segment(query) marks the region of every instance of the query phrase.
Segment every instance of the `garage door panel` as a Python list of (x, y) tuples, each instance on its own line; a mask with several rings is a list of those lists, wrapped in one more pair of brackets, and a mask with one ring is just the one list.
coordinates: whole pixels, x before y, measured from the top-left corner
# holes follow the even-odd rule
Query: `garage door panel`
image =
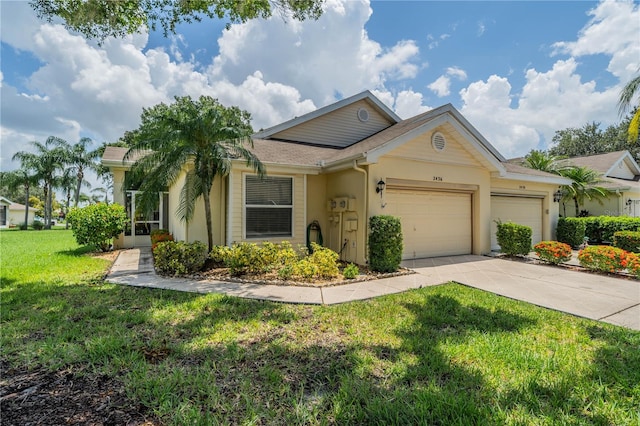
[(491, 203), (492, 218), (491, 229), (491, 246), (492, 250), (499, 250), (496, 234), (497, 230), (497, 226), (496, 221), (507, 222), (511, 222), (530, 227), (532, 230), (532, 245), (536, 244), (542, 240), (542, 199), (538, 198), (513, 197), (501, 196), (491, 196)]
[(404, 259), (464, 254), (471, 254), (471, 194), (457, 193), (415, 191), (390, 191), (388, 200), (389, 212), (401, 220), (404, 244)]

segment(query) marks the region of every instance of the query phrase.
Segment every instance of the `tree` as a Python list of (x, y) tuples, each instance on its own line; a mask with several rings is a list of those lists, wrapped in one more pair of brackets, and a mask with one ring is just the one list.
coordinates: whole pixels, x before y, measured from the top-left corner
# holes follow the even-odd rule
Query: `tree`
[(38, 181), (38, 177), (30, 164), (30, 163), (26, 156), (19, 169), (13, 171), (0, 173), (0, 179), (2, 185), (12, 190), (19, 188), (22, 188), (24, 192), (25, 216), (24, 225), (28, 225), (29, 204), (30, 194), (30, 189), (32, 185), (37, 185)]
[(165, 37), (176, 32), (176, 27), (182, 23), (200, 22), (204, 17), (215, 19), (229, 18), (228, 29), (231, 23), (240, 23), (256, 18), (269, 18), (276, 10), (283, 18), (290, 17), (298, 20), (317, 19), (322, 13), (322, 0), (245, 0), (239, 1), (217, 0), (184, 1), (168, 0), (32, 0), (30, 4), (40, 18), (51, 22), (55, 18), (62, 18), (67, 29), (79, 32), (88, 38), (95, 38), (100, 42), (109, 37), (122, 37), (129, 34), (140, 33), (144, 30), (151, 31), (161, 28)]
[(175, 103), (168, 105), (162, 103), (142, 111), (141, 127), (137, 131), (132, 145), (124, 159), (137, 158), (125, 180), (125, 187), (137, 186), (141, 192), (140, 203), (143, 210), (151, 211), (158, 201), (158, 193), (176, 183), (186, 167), (186, 175), (181, 191), (177, 213), (182, 220), (188, 223), (193, 217), (196, 200), (202, 196), (204, 203), (209, 252), (213, 246), (213, 238), (210, 193), (215, 178), (225, 176), (230, 172), (232, 159), (241, 159), (262, 177), (265, 173), (264, 166), (246, 146), (253, 147), (250, 114), (235, 107), (225, 107), (211, 97), (201, 96), (197, 102), (188, 97), (175, 97)]
[(529, 168), (542, 171), (549, 173), (556, 174), (560, 174), (561, 165), (557, 162), (563, 158), (552, 155), (545, 151), (531, 150), (525, 157), (524, 165)]
[(562, 169), (560, 174), (573, 182), (569, 185), (563, 185), (561, 189), (563, 193), (563, 203), (569, 200), (573, 200), (575, 208), (575, 215), (579, 217), (579, 205), (583, 204), (585, 199), (591, 200), (594, 199), (601, 203), (601, 199), (609, 197), (606, 189), (598, 186), (601, 181), (600, 176), (597, 172), (586, 167), (578, 167), (575, 166)]
[(64, 149), (60, 146), (65, 142), (61, 139), (53, 136), (49, 136), (44, 144), (37, 141), (31, 142), (31, 146), (36, 150), (35, 154), (27, 151), (19, 151), (13, 157), (14, 160), (26, 161), (36, 172), (38, 179), (44, 183), (45, 203), (44, 215), (45, 223), (45, 229), (51, 229), (51, 220), (53, 201), (53, 195), (56, 173), (63, 168), (63, 164), (65, 156)]
[(80, 138), (79, 142), (78, 142), (73, 145), (69, 145), (66, 141), (61, 140), (61, 145), (64, 150), (65, 156), (64, 160), (65, 164), (69, 165), (76, 174), (76, 183), (74, 195), (74, 207), (78, 206), (81, 188), (84, 183), (84, 174), (86, 170), (91, 170), (98, 171), (98, 167), (95, 161), (102, 155), (99, 150), (88, 151), (87, 148), (93, 141), (89, 138)]
[(628, 138), (628, 128), (632, 118), (630, 115), (617, 125), (607, 127), (604, 131), (600, 127), (600, 123), (595, 122), (587, 123), (581, 128), (569, 128), (556, 131), (552, 141), (552, 145), (548, 152), (551, 155), (561, 157), (572, 157), (593, 155), (617, 151), (628, 150), (635, 159), (640, 160), (640, 144), (631, 142)]
[[(636, 94), (640, 94), (640, 74), (626, 84), (621, 92), (619, 100), (619, 111), (621, 115), (625, 114), (632, 106), (633, 100)], [(639, 137), (640, 127), (640, 105), (636, 104), (634, 113), (628, 127), (628, 140), (633, 143), (637, 143)]]
[[(58, 179), (57, 186), (63, 190), (65, 194), (65, 218), (69, 211), (70, 205), (71, 193), (76, 186), (76, 182), (77, 176), (74, 174), (72, 169), (66, 168), (63, 173)], [(65, 229), (68, 229), (69, 225), (68, 219), (65, 223)]]

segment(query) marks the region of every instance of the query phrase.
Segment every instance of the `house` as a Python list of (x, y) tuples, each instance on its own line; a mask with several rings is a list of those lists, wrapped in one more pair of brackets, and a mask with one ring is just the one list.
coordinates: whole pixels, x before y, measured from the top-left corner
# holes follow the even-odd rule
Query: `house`
[[(610, 216), (623, 216), (640, 217), (640, 167), (629, 152), (625, 150), (595, 155), (571, 158), (563, 162), (571, 165), (589, 168), (601, 174), (603, 181), (597, 185), (609, 191), (609, 197), (602, 200), (602, 204), (595, 200), (586, 200), (582, 207), (593, 216), (605, 215)], [(574, 209), (567, 209), (567, 215), (575, 214)]]
[[(404, 121), (370, 92), (366, 91), (257, 133), (253, 136), (255, 153), (266, 167), (267, 177), (262, 181), (241, 161), (235, 162), (228, 176), (216, 179), (211, 193), (215, 243), (229, 245), (239, 242), (291, 241), (294, 246), (306, 244), (307, 236), (317, 239), (317, 232), (309, 226), (316, 221), (323, 236), (324, 245), (338, 252), (343, 260), (365, 264), (367, 256), (368, 219), (374, 215), (386, 214), (399, 217), (402, 223), (405, 259), (466, 254), (485, 254), (497, 247), (495, 220), (509, 221), (532, 226), (534, 243), (553, 237), (559, 211), (554, 195), (560, 185), (570, 183), (567, 179), (506, 162), (503, 157), (450, 103)], [(115, 201), (124, 204), (132, 220), (128, 229), (115, 243), (122, 248), (150, 244), (148, 234), (153, 229), (168, 228), (177, 240), (207, 240), (202, 200), (190, 224), (181, 223), (174, 214), (178, 205), (181, 182), (159, 195), (158, 208), (152, 215), (135, 214), (136, 192), (123, 190), (124, 175), (134, 160), (122, 161), (127, 148), (107, 147), (101, 162), (113, 172)]]
[[(18, 203), (13, 202), (4, 197), (0, 196), (0, 228), (3, 228), (17, 226), (24, 223), (26, 206)], [(35, 209), (29, 209), (28, 224), (32, 223), (34, 219)]]

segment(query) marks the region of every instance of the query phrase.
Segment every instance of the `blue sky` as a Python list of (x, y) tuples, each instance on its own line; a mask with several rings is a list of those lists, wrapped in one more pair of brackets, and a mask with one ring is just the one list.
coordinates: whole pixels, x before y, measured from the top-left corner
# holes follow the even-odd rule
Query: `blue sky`
[(302, 23), (277, 16), (224, 29), (225, 21), (210, 21), (178, 27), (178, 35), (167, 38), (155, 33), (108, 40), (101, 46), (69, 32), (59, 25), (38, 21), (26, 2), (0, 1), (2, 73), (0, 131), (1, 170), (10, 170), (19, 167), (10, 161), (14, 152), (28, 148), (28, 142), (54, 135), (73, 142), (86, 135), (98, 143), (117, 140), (125, 131), (138, 127), (141, 109), (183, 95), (212, 95), (228, 105), (237, 105), (251, 112), (255, 129), (271, 126), (368, 88), (404, 119), (450, 102), (506, 157), (520, 156), (535, 148), (548, 148), (555, 131), (596, 121), (604, 126), (619, 123), (616, 104), (621, 87), (640, 70), (640, 10), (638, 2), (536, 1), (459, 2), (455, 1), (356, 1), (326, 0), (322, 18)]

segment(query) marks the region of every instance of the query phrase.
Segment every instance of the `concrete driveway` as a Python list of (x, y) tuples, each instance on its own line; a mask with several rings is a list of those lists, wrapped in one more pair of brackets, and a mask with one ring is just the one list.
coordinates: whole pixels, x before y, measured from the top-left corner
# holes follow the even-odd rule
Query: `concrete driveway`
[(512, 260), (470, 255), (415, 260), (403, 262), (403, 266), (411, 268), (431, 281), (451, 281), (518, 300), (583, 317), (619, 325), (640, 331), (640, 281), (636, 280), (570, 270), (565, 268), (528, 263)]
[(451, 281), (529, 303), (579, 316), (640, 330), (640, 281), (569, 270), (562, 268), (482, 256), (456, 256), (405, 261), (403, 266), (413, 269), (416, 274), (322, 288), (257, 284), (207, 280), (180, 279), (157, 276), (154, 271), (150, 248), (122, 250), (105, 279), (111, 283), (201, 293), (221, 293), (233, 296), (290, 303), (321, 304), (336, 304), (368, 299), (418, 288), (442, 284)]

